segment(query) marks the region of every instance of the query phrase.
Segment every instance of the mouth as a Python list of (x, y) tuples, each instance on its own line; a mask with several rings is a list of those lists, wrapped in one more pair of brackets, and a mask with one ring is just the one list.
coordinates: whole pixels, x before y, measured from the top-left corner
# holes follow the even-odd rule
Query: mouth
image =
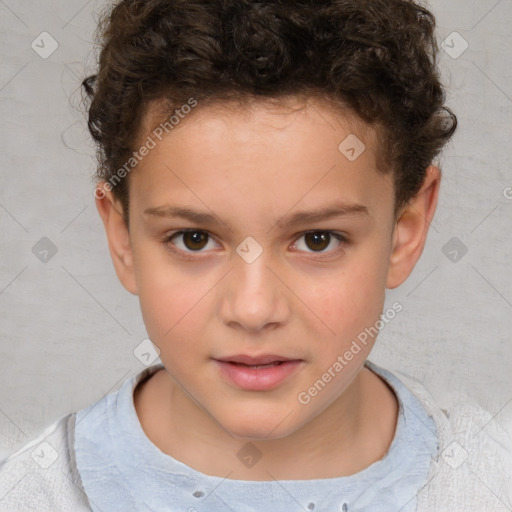
[(276, 355), (266, 355), (255, 357), (244, 355), (238, 355), (215, 360), (224, 378), (237, 387), (246, 390), (259, 391), (270, 390), (275, 388), (292, 375), (304, 362), (300, 359), (292, 359)]
[(274, 366), (283, 364), (283, 361), (275, 361), (275, 362), (264, 364), (249, 364), (234, 362), (228, 362), (235, 365), (251, 368), (254, 369), (268, 368)]
[(270, 365), (281, 364), (290, 361), (298, 361), (298, 359), (294, 359), (276, 355), (269, 354), (269, 355), (256, 356), (240, 355), (231, 356), (223, 358), (215, 359), (222, 362), (254, 367), (257, 366), (266, 366)]

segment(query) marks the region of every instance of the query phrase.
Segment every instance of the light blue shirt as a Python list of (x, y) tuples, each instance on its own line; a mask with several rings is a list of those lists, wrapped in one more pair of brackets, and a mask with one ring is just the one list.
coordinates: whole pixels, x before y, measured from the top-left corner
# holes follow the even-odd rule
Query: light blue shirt
[(237, 480), (206, 475), (164, 453), (150, 441), (142, 429), (133, 402), (133, 391), (139, 382), (162, 367), (162, 363), (155, 365), (126, 380), (118, 390), (76, 413), (75, 446), (77, 468), (90, 503), (94, 512), (118, 512), (140, 511), (147, 512), (252, 512), (257, 511), (296, 512), (413, 512), (416, 508), (416, 494), (425, 485), (431, 459), (438, 452), (438, 441), (435, 423), (418, 400), (395, 375), (367, 360), (365, 365), (389, 384), (397, 396), (399, 404), (399, 414), (395, 436), (385, 457), (353, 475), (335, 478), (306, 480), (256, 481)]

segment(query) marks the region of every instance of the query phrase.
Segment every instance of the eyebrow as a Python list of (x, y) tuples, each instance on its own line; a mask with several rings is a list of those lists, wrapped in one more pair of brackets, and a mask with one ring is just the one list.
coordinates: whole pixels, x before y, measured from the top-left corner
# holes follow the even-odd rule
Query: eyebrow
[[(367, 207), (361, 204), (344, 202), (338, 202), (317, 210), (306, 210), (287, 215), (281, 218), (273, 220), (273, 225), (277, 225), (282, 228), (300, 224), (313, 223), (333, 218), (337, 218), (348, 215), (366, 216), (370, 216)], [(182, 218), (198, 224), (209, 224), (216, 225), (223, 224), (216, 216), (207, 212), (193, 210), (187, 207), (164, 205), (163, 206), (155, 207), (144, 210), (144, 215), (163, 218)]]

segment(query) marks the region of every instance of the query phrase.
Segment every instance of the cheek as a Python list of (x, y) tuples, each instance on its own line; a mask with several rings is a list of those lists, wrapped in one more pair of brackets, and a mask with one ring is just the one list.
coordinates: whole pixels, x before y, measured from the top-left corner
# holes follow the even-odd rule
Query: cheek
[(358, 264), (354, 264), (324, 281), (322, 286), (315, 288), (308, 296), (319, 313), (318, 314), (330, 329), (343, 337), (356, 335), (367, 326), (374, 323), (381, 313), (384, 304), (385, 294), (382, 266), (360, 259)]
[(167, 286), (163, 283), (155, 283), (151, 282), (141, 288), (139, 296), (141, 311), (150, 338), (157, 344), (167, 344), (172, 340), (179, 338), (188, 338), (201, 327), (198, 323), (201, 313), (201, 294), (199, 290), (195, 290), (191, 287), (185, 287), (174, 281)]
[(201, 300), (207, 292), (209, 287), (207, 282), (191, 277), (177, 265), (172, 265), (159, 251), (151, 247), (139, 249), (136, 254), (136, 275), (141, 312), (150, 339), (159, 347), (164, 346), (174, 339), (189, 338), (193, 329), (198, 327), (198, 312), (201, 308)]
[(186, 374), (188, 368), (196, 366), (199, 359), (205, 358), (209, 351), (204, 334), (205, 329), (201, 323), (205, 316), (200, 299), (194, 294), (184, 292), (178, 293), (180, 288), (172, 285), (168, 288), (147, 286), (139, 296), (141, 311), (147, 333), (152, 342), (160, 351), (159, 356), (166, 367), (172, 374), (179, 375)]

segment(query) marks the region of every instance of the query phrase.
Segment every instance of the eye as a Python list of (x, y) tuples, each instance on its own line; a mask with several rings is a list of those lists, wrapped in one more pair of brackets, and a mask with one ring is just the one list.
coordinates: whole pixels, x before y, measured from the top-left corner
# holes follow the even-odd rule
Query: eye
[[(307, 252), (320, 254), (329, 253), (336, 254), (341, 247), (349, 241), (344, 236), (339, 233), (328, 231), (322, 231), (319, 230), (303, 233), (299, 239), (294, 244), (292, 248)], [(164, 241), (165, 245), (170, 245), (170, 249), (188, 253), (195, 253), (206, 252), (202, 249), (212, 249), (218, 246), (209, 233), (205, 231), (197, 229), (190, 229), (175, 232), (167, 236)], [(300, 243), (300, 239), (304, 239), (305, 244)], [(208, 247), (208, 242), (212, 242), (212, 246)], [(331, 247), (334, 242), (335, 248)], [(326, 251), (330, 246), (331, 249)]]
[[(209, 238), (211, 239), (210, 235), (205, 231), (194, 229), (184, 230), (173, 233), (165, 239), (165, 243), (170, 243), (175, 246), (180, 250), (184, 252), (205, 252), (200, 250), (204, 248), (208, 245)], [(174, 238), (180, 240), (180, 237), (182, 241), (178, 243), (173, 242)], [(217, 245), (213, 240), (214, 246)]]
[[(336, 253), (338, 248), (342, 246), (347, 240), (343, 235), (330, 231), (310, 231), (303, 234), (298, 240), (304, 239), (306, 248), (306, 252), (320, 253), (322, 254), (326, 252), (331, 253)], [(295, 242), (294, 247), (300, 250), (304, 250), (297, 241)], [(332, 245), (332, 242), (335, 242), (335, 248), (327, 251), (325, 249)], [(314, 249), (308, 252), (307, 248)]]

